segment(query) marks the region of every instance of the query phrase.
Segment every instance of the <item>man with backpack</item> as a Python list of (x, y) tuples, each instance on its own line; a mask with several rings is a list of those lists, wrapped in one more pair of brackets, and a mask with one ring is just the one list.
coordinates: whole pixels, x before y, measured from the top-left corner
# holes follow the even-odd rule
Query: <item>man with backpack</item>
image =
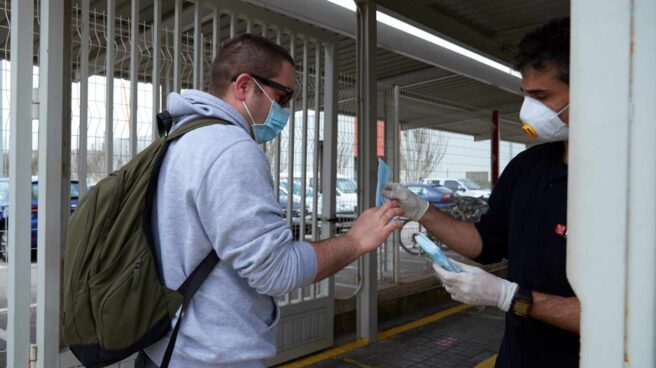
[(385, 198), (399, 200), (407, 216), (419, 222), (441, 241), (460, 254), (485, 264), (508, 259), (508, 280), (497, 277), (479, 268), (455, 262), (463, 272), (450, 272), (438, 266), (434, 267), (443, 284), (454, 300), (469, 304), (497, 307), (506, 312), (505, 332), (496, 363), (496, 367), (577, 367), (579, 360), (579, 337), (580, 303), (569, 283), (566, 274), (567, 198), (569, 94), (570, 19), (555, 19), (528, 34), (519, 42), (515, 68), (522, 73), (521, 89), (525, 97), (520, 113), (524, 131), (538, 142), (543, 142), (521, 153), (508, 164), (489, 199), (489, 211), (475, 224), (453, 219), (396, 183), (392, 183), (382, 192)]
[[(270, 166), (259, 145), (275, 138), (285, 126), (290, 112), (285, 108), (294, 95), (295, 63), (286, 50), (265, 38), (252, 35), (243, 35), (230, 40), (222, 47), (213, 63), (209, 93), (193, 90), (169, 95), (167, 108), (175, 122), (171, 133), (200, 118), (221, 119), (228, 123), (210, 125), (193, 130), (171, 143), (160, 170), (152, 217), (155, 251), (167, 287), (178, 288), (210, 251), (214, 250), (220, 260), (202, 284), (187, 307), (170, 362), (175, 367), (259, 367), (276, 354), (274, 330), (280, 316), (274, 298), (330, 276), (363, 254), (375, 250), (400, 223), (390, 220), (403, 212), (396, 202), (365, 211), (345, 235), (317, 242), (296, 242), (274, 195)], [(168, 336), (146, 349), (137, 364), (146, 367), (161, 365), (171, 332)]]

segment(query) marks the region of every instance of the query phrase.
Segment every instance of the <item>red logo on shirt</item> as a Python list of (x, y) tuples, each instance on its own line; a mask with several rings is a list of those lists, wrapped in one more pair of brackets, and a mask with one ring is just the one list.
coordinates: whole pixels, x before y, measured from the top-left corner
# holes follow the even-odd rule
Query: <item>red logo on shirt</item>
[(562, 237), (566, 237), (567, 235), (567, 228), (565, 225), (561, 224), (557, 224), (555, 228), (554, 232)]

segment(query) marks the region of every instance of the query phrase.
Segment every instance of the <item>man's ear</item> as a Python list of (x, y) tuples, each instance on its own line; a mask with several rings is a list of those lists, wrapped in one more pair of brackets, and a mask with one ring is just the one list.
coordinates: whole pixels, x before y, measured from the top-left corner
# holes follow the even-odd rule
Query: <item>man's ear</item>
[(242, 73), (236, 79), (232, 86), (233, 93), (236, 99), (240, 101), (246, 100), (247, 93), (251, 85), (251, 78), (247, 73)]

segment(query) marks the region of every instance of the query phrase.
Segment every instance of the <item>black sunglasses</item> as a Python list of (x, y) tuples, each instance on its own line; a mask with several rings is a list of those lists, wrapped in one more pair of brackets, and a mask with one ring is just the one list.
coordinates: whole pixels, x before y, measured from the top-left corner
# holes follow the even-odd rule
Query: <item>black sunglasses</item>
[[(293, 97), (295, 91), (292, 89), (274, 81), (270, 79), (266, 78), (253, 74), (248, 73), (251, 77), (263, 84), (271, 87), (280, 91), (285, 94), (276, 101), (282, 106), (286, 106), (285, 105), (290, 102)], [(236, 81), (238, 76), (232, 77), (232, 82)]]

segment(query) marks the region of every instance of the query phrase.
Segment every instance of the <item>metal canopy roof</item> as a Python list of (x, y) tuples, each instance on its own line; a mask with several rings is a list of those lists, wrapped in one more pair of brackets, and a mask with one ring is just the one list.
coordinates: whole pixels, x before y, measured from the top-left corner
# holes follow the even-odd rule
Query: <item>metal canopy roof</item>
[[(399, 84), (402, 88), (401, 124), (403, 129), (434, 128), (472, 135), (477, 139), (489, 139), (492, 110), (500, 110), (502, 139), (525, 143), (532, 143), (521, 131), (518, 114), (522, 99), (518, 89), (520, 80), (507, 74), (379, 23), (379, 46), (375, 68), (379, 81), (389, 84)], [(514, 0), (502, 0), (491, 2), (484, 0), (459, 1), (455, 0), (376, 0), (381, 11), (503, 64), (510, 65), (515, 51), (516, 44), (523, 34), (555, 17), (567, 16), (569, 12), (569, 0), (537, 0), (529, 2)], [(237, 6), (242, 12), (258, 8), (259, 18), (275, 18), (296, 23), (305, 23), (308, 29), (314, 29), (322, 35), (330, 34), (338, 45), (340, 60), (340, 73), (350, 76), (355, 76), (355, 13), (323, 0), (280, 0), (202, 1), (206, 5), (217, 5), (226, 9)], [(162, 1), (162, 22), (165, 27), (173, 27), (174, 1)], [(185, 1), (182, 18), (182, 29), (193, 31), (193, 4)], [(141, 0), (140, 22), (152, 23), (152, 1)], [(116, 0), (116, 16), (130, 17), (130, 0)], [(97, 0), (91, 2), (91, 8), (103, 13), (106, 9), (106, 0)], [(211, 18), (204, 21), (204, 31), (211, 34)], [(228, 25), (222, 24), (222, 39), (227, 39), (229, 32)]]

